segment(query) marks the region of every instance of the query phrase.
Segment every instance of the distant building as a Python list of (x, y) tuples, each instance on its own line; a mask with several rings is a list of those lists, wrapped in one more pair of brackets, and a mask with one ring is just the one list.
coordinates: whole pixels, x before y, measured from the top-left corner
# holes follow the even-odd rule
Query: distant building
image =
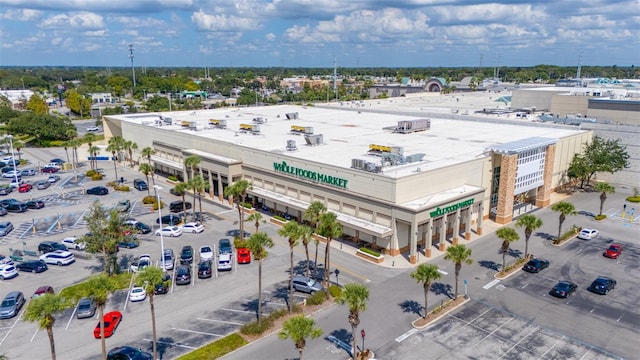
[(436, 77), (420, 81), (412, 81), (408, 78), (403, 78), (400, 83), (382, 84), (375, 84), (369, 88), (369, 96), (372, 100), (383, 95), (387, 97), (399, 97), (408, 94), (428, 92), (440, 92), (448, 85), (446, 80), (443, 78), (434, 78)]
[(24, 109), (24, 105), (30, 98), (30, 97), (34, 95), (34, 91), (22, 89), (20, 90), (0, 90), (0, 96), (5, 97), (11, 104), (12, 108), (17, 110)]
[(101, 103), (110, 103), (114, 102), (114, 100), (111, 94), (112, 93), (93, 93), (91, 94), (90, 94), (92, 102), (92, 103), (96, 104)]

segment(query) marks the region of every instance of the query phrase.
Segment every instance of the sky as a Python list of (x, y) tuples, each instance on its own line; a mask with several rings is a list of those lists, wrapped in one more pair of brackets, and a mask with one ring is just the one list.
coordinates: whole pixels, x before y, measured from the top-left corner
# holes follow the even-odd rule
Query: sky
[(539, 0), (535, 1), (501, 0), (490, 2), (475, 0), (62, 0), (0, 0), (0, 66), (131, 66), (129, 44), (133, 45), (135, 67), (333, 67), (335, 62), (338, 67), (461, 67), (531, 66), (543, 63), (564, 66), (591, 65), (640, 66), (640, 0)]

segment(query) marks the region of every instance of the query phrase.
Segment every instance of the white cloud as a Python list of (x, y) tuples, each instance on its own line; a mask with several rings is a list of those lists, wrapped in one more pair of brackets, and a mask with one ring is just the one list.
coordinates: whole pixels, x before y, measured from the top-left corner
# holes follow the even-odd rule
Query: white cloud
[(207, 14), (202, 9), (192, 14), (191, 20), (196, 25), (199, 30), (210, 31), (232, 32), (237, 31), (257, 30), (261, 25), (253, 19), (227, 15), (222, 14), (220, 15)]
[(30, 9), (9, 9), (5, 12), (0, 14), (0, 19), (3, 19), (19, 21), (31, 21), (41, 16), (43, 13), (42, 11)]
[(276, 39), (276, 35), (272, 33), (269, 33), (265, 35), (265, 39), (269, 41), (272, 41)]
[(100, 30), (90, 31), (86, 31), (82, 34), (88, 37), (104, 37), (108, 36), (108, 32), (106, 29), (102, 29)]
[(146, 17), (148, 18), (143, 18), (131, 16), (122, 16), (113, 18), (113, 20), (127, 27), (134, 28), (146, 27), (155, 28), (162, 28), (168, 26), (165, 21), (154, 18)]
[(27, 8), (43, 10), (68, 11), (76, 11), (80, 10), (89, 11), (107, 11), (120, 12), (124, 11), (145, 12), (154, 12), (166, 9), (193, 9), (196, 5), (196, 0), (2, 0), (3, 5), (10, 7), (21, 8)]
[(74, 12), (76, 13), (52, 15), (42, 21), (39, 26), (43, 28), (77, 28), (94, 29), (103, 28), (105, 25), (102, 16), (94, 13), (86, 12)]

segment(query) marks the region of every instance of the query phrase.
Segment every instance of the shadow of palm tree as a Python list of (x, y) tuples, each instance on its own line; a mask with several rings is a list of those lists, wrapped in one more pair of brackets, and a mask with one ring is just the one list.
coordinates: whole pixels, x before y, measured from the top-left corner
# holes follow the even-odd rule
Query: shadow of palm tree
[(515, 258), (521, 258), (523, 254), (521, 250), (517, 249), (514, 249), (510, 248), (508, 252), (508, 255)]
[(547, 233), (541, 232), (537, 232), (536, 231), (535, 236), (543, 238), (545, 240), (546, 240), (550, 241), (555, 239), (555, 236)]
[(479, 265), (483, 267), (497, 271), (499, 270), (499, 264), (498, 264), (494, 261), (486, 260), (482, 260), (478, 262)]
[[(174, 339), (170, 337), (162, 337), (157, 340), (157, 349), (159, 358), (162, 359), (167, 350), (173, 347), (175, 343)], [(153, 351), (153, 345), (154, 344), (150, 343), (148, 352), (152, 353)]]
[[(251, 311), (255, 312), (256, 319), (257, 321), (258, 315), (257, 313), (258, 309), (258, 299), (252, 299), (254, 300), (249, 300), (242, 303), (241, 306), (244, 311)], [(264, 298), (263, 301), (264, 303)], [(264, 307), (263, 310), (264, 312)]]
[(421, 317), (421, 313), (424, 308), (421, 304), (414, 300), (405, 300), (399, 304), (404, 313), (413, 313)]
[(453, 293), (451, 284), (447, 284), (439, 282), (433, 282), (430, 291), (437, 295), (445, 295), (449, 297), (449, 298), (453, 298)]
[(99, 273), (104, 271), (105, 269), (105, 263), (104, 258), (100, 256), (101, 257), (96, 257), (97, 261), (97, 264), (84, 266), (85, 269), (89, 270), (93, 273)]
[(336, 348), (343, 350), (351, 355), (352, 351), (351, 346), (352, 336), (351, 332), (346, 329), (342, 328), (342, 329), (333, 330), (328, 336), (323, 339), (330, 342), (336, 346)]

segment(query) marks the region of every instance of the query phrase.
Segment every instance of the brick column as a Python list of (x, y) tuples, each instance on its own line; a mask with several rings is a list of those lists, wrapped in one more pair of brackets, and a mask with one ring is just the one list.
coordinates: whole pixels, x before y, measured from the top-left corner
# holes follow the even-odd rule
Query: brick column
[(439, 242), (439, 250), (441, 251), (445, 251), (446, 245), (445, 246), (446, 232), (446, 215), (445, 215), (440, 218), (439, 235), (440, 235)]
[(503, 155), (501, 163), (500, 183), (498, 191), (498, 200), (496, 214), (496, 222), (500, 224), (505, 224), (512, 221), (513, 213), (514, 194), (517, 169), (517, 154), (511, 155)]
[(457, 245), (460, 231), (460, 218), (461, 212), (459, 208), (458, 208), (454, 216), (453, 233), (453, 235), (452, 244)]
[(536, 201), (535, 205), (540, 208), (547, 207), (550, 203), (550, 197), (551, 191), (554, 162), (555, 157), (556, 143), (551, 145), (547, 146), (546, 151), (544, 167), (543, 181), (543, 185), (537, 188), (536, 197)]
[(484, 208), (484, 202), (480, 201), (478, 204), (477, 224), (477, 228), (476, 231), (477, 235), (482, 235), (483, 231), (482, 224), (483, 226)]
[(471, 206), (467, 208), (465, 219), (465, 238), (466, 240), (470, 240), (471, 238), (471, 226), (472, 208)]

